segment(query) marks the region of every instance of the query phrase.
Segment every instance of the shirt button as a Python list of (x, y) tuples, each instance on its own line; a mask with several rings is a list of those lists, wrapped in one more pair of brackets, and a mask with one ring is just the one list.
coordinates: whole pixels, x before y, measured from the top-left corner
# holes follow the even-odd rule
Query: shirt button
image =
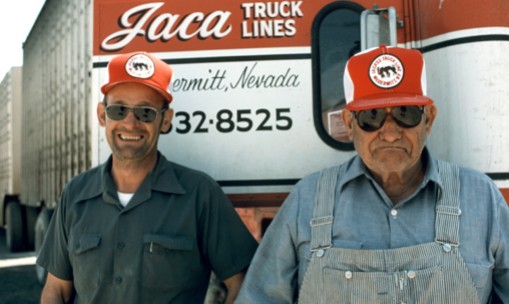
[(121, 284), (122, 282), (122, 278), (120, 277), (116, 277), (115, 280), (116, 285), (117, 284)]
[(392, 209), (391, 212), (390, 212), (393, 217), (396, 217), (398, 213), (399, 212), (395, 209)]
[(407, 275), (409, 279), (415, 279), (416, 275), (417, 274), (413, 271), (409, 271)]
[(352, 279), (353, 275), (351, 271), (346, 271), (345, 274), (345, 278), (348, 279)]
[(125, 243), (124, 242), (120, 242), (117, 244), (117, 248), (119, 249), (123, 249), (125, 247)]

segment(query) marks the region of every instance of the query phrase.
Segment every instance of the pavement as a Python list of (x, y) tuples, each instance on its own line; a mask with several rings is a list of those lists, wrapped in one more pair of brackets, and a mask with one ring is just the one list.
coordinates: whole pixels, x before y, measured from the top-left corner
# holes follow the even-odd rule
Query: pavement
[(38, 304), (41, 290), (41, 286), (36, 279), (35, 268), (35, 252), (10, 253), (7, 249), (5, 243), (5, 230), (0, 227), (0, 304)]

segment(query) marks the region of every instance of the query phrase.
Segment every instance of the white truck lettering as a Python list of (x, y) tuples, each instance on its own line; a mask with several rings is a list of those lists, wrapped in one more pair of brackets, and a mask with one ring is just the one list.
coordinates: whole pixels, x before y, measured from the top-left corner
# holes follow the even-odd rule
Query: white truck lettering
[[(111, 34), (104, 39), (101, 44), (101, 48), (106, 51), (116, 51), (120, 50), (132, 42), (135, 37), (140, 36), (145, 36), (147, 41), (154, 42), (158, 40), (167, 41), (176, 36), (179, 40), (188, 40), (196, 36), (203, 40), (209, 37), (217, 39), (227, 36), (232, 31), (232, 26), (228, 23), (231, 13), (227, 11), (215, 11), (207, 14), (200, 12), (194, 12), (184, 16), (176, 14), (164, 13), (154, 17), (155, 12), (164, 5), (164, 2), (154, 2), (137, 6), (130, 9), (120, 16), (119, 23), (123, 29)], [(189, 29), (198, 26), (194, 31), (189, 32)], [(137, 14), (140, 17), (134, 18)], [(133, 23), (129, 20), (135, 20)]]

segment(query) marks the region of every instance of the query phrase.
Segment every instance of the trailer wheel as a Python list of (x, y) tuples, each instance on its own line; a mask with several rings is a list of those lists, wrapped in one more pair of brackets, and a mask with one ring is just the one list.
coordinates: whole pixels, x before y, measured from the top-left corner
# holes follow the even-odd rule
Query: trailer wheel
[(18, 252), (23, 250), (23, 222), (21, 206), (17, 201), (11, 201), (7, 203), (6, 212), (6, 244), (8, 249), (12, 252)]
[[(53, 210), (48, 209), (44, 207), (39, 214), (36, 221), (35, 228), (35, 249), (37, 256), (41, 249), (44, 238), (49, 225)], [(35, 268), (37, 279), (41, 285), (44, 285), (47, 275), (47, 271), (42, 267), (36, 264), (36, 270)]]
[(38, 216), (39, 210), (39, 208), (26, 206), (25, 211), (26, 216), (25, 231), (25, 245), (27, 250), (34, 250), (35, 248), (35, 227)]

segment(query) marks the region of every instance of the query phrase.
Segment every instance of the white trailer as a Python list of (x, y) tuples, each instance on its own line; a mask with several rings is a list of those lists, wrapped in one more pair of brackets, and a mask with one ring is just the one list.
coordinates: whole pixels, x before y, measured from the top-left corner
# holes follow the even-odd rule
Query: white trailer
[(33, 230), (23, 228), (34, 225), (38, 210), (19, 204), (19, 195), (21, 187), (21, 132), (22, 126), (21, 121), (22, 99), (22, 71), (21, 67), (13, 67), (7, 73), (0, 84), (0, 108), (2, 111), (0, 114), (0, 123), (2, 127), (0, 129), (0, 196), (2, 199), (0, 202), (0, 227), (6, 228), (6, 239), (7, 247), (12, 251), (19, 251), (27, 248), (24, 244), (33, 243)]

